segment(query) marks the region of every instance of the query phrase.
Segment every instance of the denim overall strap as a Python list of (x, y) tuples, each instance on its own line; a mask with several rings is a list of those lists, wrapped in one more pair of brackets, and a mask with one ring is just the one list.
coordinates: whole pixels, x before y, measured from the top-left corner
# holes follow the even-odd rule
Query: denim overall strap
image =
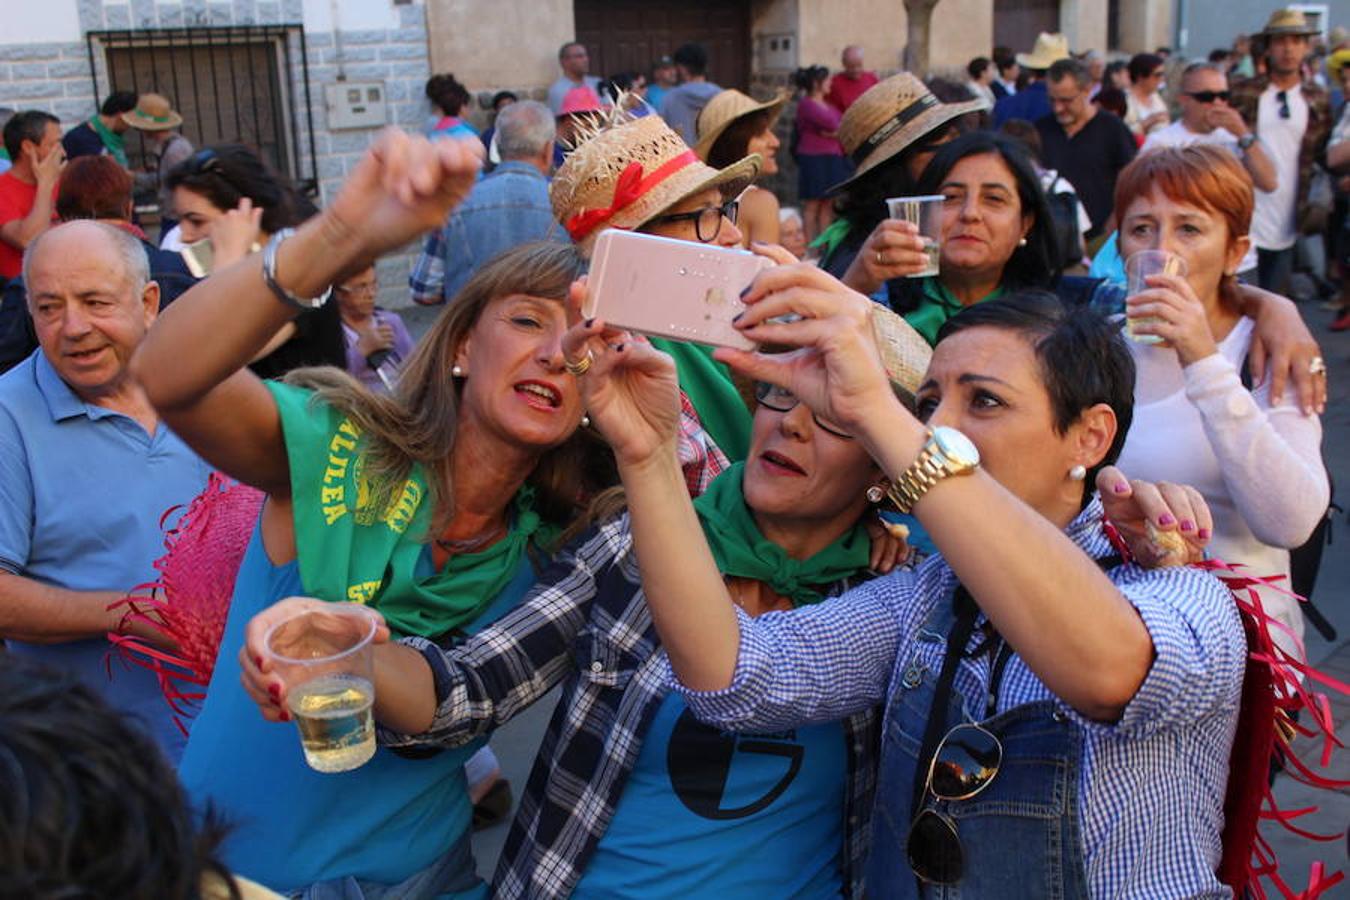
[[(953, 604), (949, 601), (936, 604), (907, 653), (898, 658), (883, 726), (882, 752), (866, 888), (869, 898), (1086, 898), (1087, 892), (1078, 801), (1082, 738), (1079, 728), (1050, 701), (1021, 705), (980, 723), (1000, 738), (1004, 753), (998, 774), (986, 789), (970, 800), (947, 803), (921, 797), (916, 805), (935, 805), (955, 822), (965, 859), (963, 880), (951, 886), (922, 885), (909, 867), (906, 850), (916, 770), (929, 762), (918, 759), (939, 673), (933, 661), (943, 651), (953, 623)], [(944, 728), (981, 719), (984, 697), (964, 697), (958, 690), (951, 696)]]

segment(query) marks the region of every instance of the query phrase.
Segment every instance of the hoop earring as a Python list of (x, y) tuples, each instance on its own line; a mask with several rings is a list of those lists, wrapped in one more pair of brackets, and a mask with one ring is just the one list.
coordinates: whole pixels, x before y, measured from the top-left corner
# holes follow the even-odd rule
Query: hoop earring
[(1075, 465), (1069, 470), (1068, 477), (1073, 481), (1080, 482), (1085, 480), (1087, 472), (1086, 468), (1081, 465)]
[(453, 377), (460, 378), (465, 377), (465, 371), (460, 365), (456, 364), (452, 366), (451, 373)]

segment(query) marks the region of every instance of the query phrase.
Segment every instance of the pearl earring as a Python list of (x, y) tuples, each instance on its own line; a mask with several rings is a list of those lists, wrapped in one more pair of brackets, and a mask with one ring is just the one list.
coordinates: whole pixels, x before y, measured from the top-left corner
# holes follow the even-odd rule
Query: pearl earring
[(580, 421), (580, 427), (585, 428), (590, 427), (591, 421), (588, 415), (583, 414)]
[(865, 496), (868, 502), (875, 505), (881, 503), (886, 495), (884, 488), (879, 484), (875, 484), (870, 486), (866, 489)]
[(1069, 478), (1073, 481), (1080, 482), (1085, 480), (1087, 472), (1086, 468), (1081, 465), (1074, 465), (1069, 471)]
[(1027, 238), (1023, 237), (1018, 240), (1018, 247), (1026, 247), (1028, 243)]
[(460, 378), (464, 377), (465, 373), (463, 368), (460, 365), (456, 364), (452, 366), (451, 373), (453, 377)]

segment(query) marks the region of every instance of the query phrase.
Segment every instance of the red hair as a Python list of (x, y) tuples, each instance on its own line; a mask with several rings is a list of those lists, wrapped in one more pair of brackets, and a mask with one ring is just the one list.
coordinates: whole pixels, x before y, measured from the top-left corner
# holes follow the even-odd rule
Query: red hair
[[(1232, 248), (1237, 239), (1248, 234), (1254, 207), (1254, 189), (1251, 177), (1231, 151), (1214, 145), (1197, 144), (1183, 147), (1162, 148), (1140, 155), (1120, 172), (1115, 189), (1114, 208), (1119, 219), (1123, 218), (1130, 205), (1156, 188), (1174, 202), (1188, 204), (1208, 211), (1224, 222), (1228, 231), (1228, 249)], [(1227, 276), (1221, 284), (1221, 295), (1230, 302), (1236, 301), (1236, 276)]]
[(131, 201), (134, 181), (132, 175), (109, 155), (79, 157), (70, 161), (64, 168), (60, 177), (55, 210), (62, 221), (77, 219), (126, 219)]

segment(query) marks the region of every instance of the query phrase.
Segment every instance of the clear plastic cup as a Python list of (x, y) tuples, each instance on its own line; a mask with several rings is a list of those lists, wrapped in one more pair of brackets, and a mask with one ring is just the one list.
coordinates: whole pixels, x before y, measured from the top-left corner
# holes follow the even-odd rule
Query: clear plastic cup
[(936, 276), (940, 270), (941, 222), (941, 210), (945, 198), (940, 195), (921, 196), (889, 198), (886, 201), (890, 218), (913, 223), (917, 226), (920, 236), (924, 239), (925, 249), (928, 254), (928, 265), (921, 271), (907, 277), (927, 277)]
[[(1132, 297), (1149, 289), (1146, 279), (1150, 276), (1164, 274), (1184, 277), (1187, 273), (1186, 263), (1181, 257), (1163, 250), (1148, 249), (1135, 252), (1125, 260), (1125, 270), (1127, 281), (1127, 296)], [(1159, 321), (1154, 317), (1131, 318), (1126, 316), (1126, 333), (1132, 339), (1143, 344), (1160, 344), (1164, 340), (1156, 335), (1135, 333), (1134, 328), (1141, 324), (1151, 324)]]
[(263, 639), (274, 670), (285, 683), (288, 709), (297, 724), (307, 764), (318, 772), (333, 773), (355, 769), (370, 760), (376, 750), (372, 710), (374, 698), (372, 640), (377, 629), (377, 618), (362, 606), (334, 606), (330, 609), (303, 611), (271, 627)]

